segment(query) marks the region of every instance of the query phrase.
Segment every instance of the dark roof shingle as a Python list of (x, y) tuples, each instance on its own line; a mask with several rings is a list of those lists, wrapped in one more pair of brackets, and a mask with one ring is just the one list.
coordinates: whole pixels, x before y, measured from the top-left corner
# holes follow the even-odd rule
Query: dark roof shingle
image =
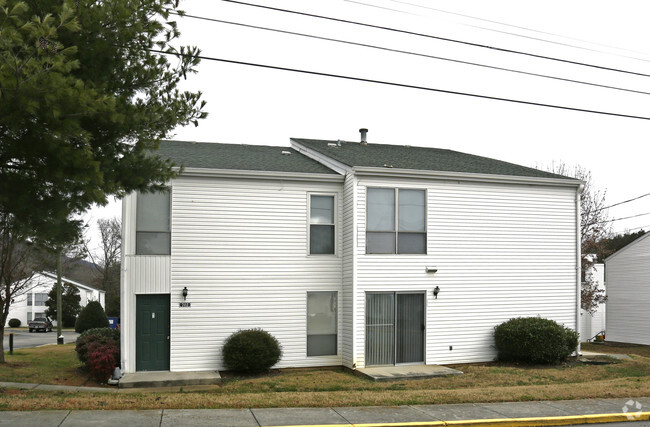
[(432, 171), (470, 173), (532, 177), (573, 179), (567, 177), (536, 169), (485, 157), (468, 154), (451, 150), (403, 145), (370, 144), (364, 145), (357, 142), (341, 141), (339, 147), (336, 141), (292, 138), (292, 140), (305, 147), (316, 151), (350, 167), (360, 166), (393, 168)]
[[(224, 169), (229, 170), (267, 171), (328, 174), (337, 174), (334, 171), (288, 147), (253, 145), (213, 143), (204, 143), (181, 141), (162, 141), (156, 154), (161, 158), (170, 159), (178, 165), (190, 168)], [(289, 155), (282, 153), (289, 151)]]

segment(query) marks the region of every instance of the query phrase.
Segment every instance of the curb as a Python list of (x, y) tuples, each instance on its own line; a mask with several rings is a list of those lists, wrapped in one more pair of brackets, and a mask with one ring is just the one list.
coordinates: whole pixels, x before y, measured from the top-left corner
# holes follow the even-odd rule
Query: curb
[[(622, 413), (567, 416), (519, 418), (470, 420), (452, 421), (413, 422), (393, 423), (379, 423), (349, 424), (354, 427), (440, 427), (444, 426), (463, 427), (524, 427), (547, 426), (576, 425), (583, 424), (604, 423), (638, 421), (646, 421), (650, 420), (650, 412), (635, 412), (630, 414)], [(294, 427), (334, 427), (339, 425), (330, 424), (326, 425), (313, 425), (291, 426)], [(276, 427), (289, 427), (287, 426), (273, 426)]]

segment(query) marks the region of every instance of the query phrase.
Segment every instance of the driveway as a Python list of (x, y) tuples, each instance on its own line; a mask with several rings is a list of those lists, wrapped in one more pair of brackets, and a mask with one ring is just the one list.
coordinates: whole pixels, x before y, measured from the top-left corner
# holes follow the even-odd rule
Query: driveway
[[(29, 333), (28, 329), (18, 328), (5, 328), (4, 345), (4, 349), (8, 351), (9, 349), (9, 334), (14, 333), (14, 349), (35, 347), (47, 344), (57, 344), (57, 339), (56, 328), (51, 332), (37, 332)], [(64, 330), (62, 333), (64, 337), (64, 343), (74, 343), (79, 334), (71, 330)]]

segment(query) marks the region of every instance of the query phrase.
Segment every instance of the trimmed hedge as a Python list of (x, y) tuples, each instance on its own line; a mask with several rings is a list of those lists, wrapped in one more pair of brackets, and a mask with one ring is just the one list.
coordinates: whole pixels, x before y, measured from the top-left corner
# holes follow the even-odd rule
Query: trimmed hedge
[(577, 332), (561, 325), (552, 320), (539, 317), (532, 317), (524, 318), (520, 317), (511, 319), (495, 327), (494, 335), (496, 348), (498, 353), (498, 360), (530, 363), (535, 364), (556, 364), (564, 361), (577, 349), (579, 336)]
[(84, 364), (88, 365), (89, 355), (91, 351), (90, 347), (94, 345), (114, 345), (117, 350), (116, 363), (119, 363), (120, 357), (119, 353), (120, 345), (120, 331), (116, 329), (106, 328), (95, 328), (84, 331), (77, 339), (75, 349), (78, 359)]
[(14, 327), (12, 328), (19, 327), (20, 327), (21, 323), (20, 319), (13, 318), (9, 320), (8, 325), (10, 327)]
[(109, 321), (101, 305), (98, 301), (90, 301), (82, 310), (76, 320), (75, 325), (75, 331), (78, 333), (82, 333), (87, 330), (95, 328), (105, 328), (109, 327)]
[(258, 328), (253, 329), (241, 330), (234, 333), (229, 337), (225, 341), (222, 352), (224, 364), (228, 370), (247, 373), (259, 373), (267, 371), (279, 361), (282, 353), (280, 344), (277, 339), (267, 332)]

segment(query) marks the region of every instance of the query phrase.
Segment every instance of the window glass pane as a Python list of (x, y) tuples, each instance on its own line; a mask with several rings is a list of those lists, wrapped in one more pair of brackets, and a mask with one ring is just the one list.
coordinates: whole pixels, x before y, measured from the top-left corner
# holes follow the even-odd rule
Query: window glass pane
[(137, 198), (137, 231), (155, 231), (159, 232), (170, 231), (170, 193), (168, 191), (157, 193), (138, 193)]
[(310, 254), (334, 254), (334, 225), (310, 225)]
[(28, 293), (27, 296), (27, 304), (28, 306), (32, 306), (33, 301), (32, 296), (33, 294), (32, 293)]
[(366, 235), (366, 253), (373, 254), (395, 254), (395, 233), (385, 232), (368, 232)]
[(334, 196), (311, 196), (310, 209), (310, 223), (315, 224), (334, 224)]
[(368, 201), (367, 204), (367, 231), (395, 231), (395, 193), (394, 189), (369, 188), (367, 192)]
[(35, 293), (34, 296), (34, 305), (37, 306), (44, 306), (49, 296), (45, 293)]
[(307, 292), (307, 356), (333, 355), (337, 355), (337, 292)]
[(400, 189), (398, 192), (398, 197), (399, 209), (398, 214), (399, 226), (398, 231), (406, 231), (425, 232), (425, 190), (404, 190)]
[(403, 254), (426, 254), (426, 233), (398, 233), (398, 253)]
[(139, 255), (170, 255), (170, 232), (136, 232), (136, 253)]

